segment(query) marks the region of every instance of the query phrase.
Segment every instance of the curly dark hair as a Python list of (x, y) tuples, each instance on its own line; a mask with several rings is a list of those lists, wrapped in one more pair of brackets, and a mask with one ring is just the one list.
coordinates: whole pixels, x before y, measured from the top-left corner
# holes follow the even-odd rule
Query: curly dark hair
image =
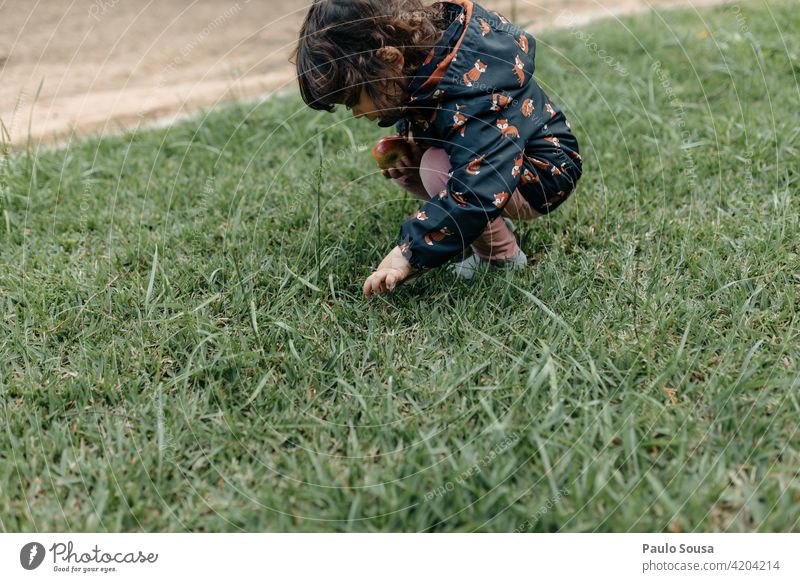
[[(302, 97), (306, 104), (317, 110), (333, 111), (335, 103), (351, 107), (357, 104), (362, 87), (379, 110), (385, 111), (399, 108), (408, 97), (406, 92), (408, 79), (420, 65), (440, 39), (446, 26), (443, 6), (439, 3), (424, 5), (421, 0), (314, 0), (301, 29), (299, 41), (293, 55)], [(401, 79), (396, 75), (397, 61), (393, 62), (384, 47), (395, 47), (403, 54), (404, 62)]]

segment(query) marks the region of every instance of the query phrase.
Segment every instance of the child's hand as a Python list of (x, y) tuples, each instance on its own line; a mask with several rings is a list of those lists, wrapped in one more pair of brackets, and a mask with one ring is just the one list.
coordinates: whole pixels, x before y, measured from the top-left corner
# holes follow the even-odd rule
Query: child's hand
[(392, 290), (398, 284), (408, 278), (412, 271), (412, 267), (408, 261), (402, 254), (400, 248), (396, 246), (383, 260), (376, 271), (371, 274), (366, 280), (363, 286), (364, 296), (368, 298), (374, 294), (386, 293)]
[(409, 146), (410, 151), (410, 155), (404, 155), (398, 161), (397, 165), (393, 168), (382, 170), (382, 175), (388, 179), (399, 179), (403, 178), (412, 179), (419, 179), (419, 168), (421, 159), (424, 151), (421, 147), (417, 145), (412, 135), (406, 141)]

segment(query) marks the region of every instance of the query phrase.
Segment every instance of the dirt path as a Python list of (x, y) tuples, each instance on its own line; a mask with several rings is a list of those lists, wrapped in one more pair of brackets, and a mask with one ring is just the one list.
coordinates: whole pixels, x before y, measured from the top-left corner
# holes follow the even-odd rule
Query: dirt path
[[(294, 89), (293, 70), (287, 59), (310, 0), (0, 0), (0, 117), (13, 143), (62, 141), (74, 134), (103, 133), (143, 124), (167, 121), (225, 100), (251, 98), (277, 91)], [(534, 31), (657, 7), (716, 4), (721, 0), (518, 0), (518, 22), (532, 21)], [(486, 0), (482, 3), (510, 16), (512, 0)]]

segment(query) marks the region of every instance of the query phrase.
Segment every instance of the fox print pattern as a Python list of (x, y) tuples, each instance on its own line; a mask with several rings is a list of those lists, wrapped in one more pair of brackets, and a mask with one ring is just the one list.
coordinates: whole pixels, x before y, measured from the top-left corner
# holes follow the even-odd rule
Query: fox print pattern
[(482, 62), (481, 60), (477, 60), (474, 65), (472, 69), (466, 73), (463, 78), (464, 84), (468, 87), (473, 87), (474, 83), (478, 81), (483, 73), (485, 73), (487, 69), (487, 65)]
[[(423, 154), (429, 148), (438, 148), (436, 165), (437, 181), (436, 189), (430, 189), (432, 180), (420, 185), (433, 196), (422, 205), (410, 207), (397, 241), (398, 246), (410, 241), (403, 254), (413, 268), (441, 267), (471, 245), (486, 240), (478, 238), (484, 231), (514, 205), (526, 202), (540, 215), (556, 210), (567, 198), (582, 174), (577, 141), (568, 130), (558, 101), (550, 101), (535, 76), (536, 37), (477, 4), (483, 0), (456, 0), (442, 3), (448, 24), (431, 55), (429, 46), (419, 53), (419, 62), (425, 61), (410, 77), (407, 99), (419, 99), (403, 105), (396, 132), (418, 143)], [(422, 197), (415, 180), (412, 192)]]
[(457, 130), (460, 129), (459, 134), (463, 138), (465, 134), (467, 120), (466, 116), (459, 112), (456, 112), (453, 117), (454, 123), (452, 127), (453, 130)]
[(521, 112), (524, 117), (529, 117), (533, 114), (535, 107), (533, 103), (533, 100), (529, 98), (524, 100), (521, 107)]
[(541, 169), (548, 169), (550, 168), (550, 164), (546, 162), (540, 160), (534, 157), (530, 156), (526, 157), (536, 168)]
[(451, 235), (453, 233), (446, 227), (445, 227), (437, 231), (433, 231), (428, 233), (424, 235), (423, 239), (425, 243), (430, 246), (434, 245), (435, 242), (440, 242), (447, 236)]
[(520, 179), (520, 183), (524, 185), (531, 184), (539, 183), (540, 181), (539, 177), (535, 174), (531, 172), (527, 169), (523, 169), (522, 175)]
[(556, 137), (545, 137), (544, 140), (553, 144), (556, 148), (561, 148), (560, 142), (558, 138)]
[(482, 156), (475, 159), (470, 162), (467, 167), (466, 172), (471, 175), (476, 175), (480, 174), (480, 169), (481, 165), (485, 158)]
[(520, 134), (516, 126), (510, 125), (507, 119), (498, 119), (496, 122), (497, 127), (499, 128), (501, 132), (504, 137), (519, 138)]
[(502, 109), (507, 107), (512, 101), (511, 97), (504, 95), (500, 93), (492, 93), (492, 105), (490, 109), (493, 111), (499, 111)]
[(453, 191), (451, 195), (454, 201), (455, 200), (458, 205), (462, 207), (466, 207), (467, 203), (464, 197), (464, 193), (463, 192), (459, 192)]
[(509, 192), (502, 192), (500, 193), (494, 194), (494, 205), (499, 208), (503, 207), (509, 198)]
[(527, 37), (524, 33), (522, 35), (521, 33), (519, 40), (515, 42), (517, 42), (517, 44), (524, 53), (528, 54), (529, 50), (529, 45)]
[(504, 24), (510, 24), (509, 20), (508, 20), (498, 12), (496, 11), (492, 11), (492, 15), (493, 14)]
[(524, 63), (517, 54), (515, 58), (515, 63), (513, 71), (517, 77), (519, 82), (520, 87), (524, 86), (525, 80)]
[(515, 160), (514, 165), (512, 169), (512, 177), (517, 178), (515, 177), (519, 176), (523, 166), (524, 154), (520, 154), (520, 156)]

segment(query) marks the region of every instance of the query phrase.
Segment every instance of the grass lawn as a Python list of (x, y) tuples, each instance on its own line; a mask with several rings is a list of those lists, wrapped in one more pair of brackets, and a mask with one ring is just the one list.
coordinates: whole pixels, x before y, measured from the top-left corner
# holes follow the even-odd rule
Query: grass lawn
[(296, 97), (222, 108), (177, 126), (76, 143), (63, 149), (6, 155), (0, 173), (0, 530), (217, 531), (705, 531), (800, 530), (800, 366), (798, 326), (800, 90), (800, 15), (793, 0), (756, 1), (701, 11), (660, 12), (539, 35), (537, 76), (547, 92), (565, 109), (582, 146), (586, 171), (576, 194), (551, 217), (517, 227), (532, 266), (520, 275), (490, 274), (469, 285), (441, 269), (385, 297), (364, 301), (361, 283), (395, 242), (401, 221), (419, 205), (380, 176), (368, 152), (382, 131), (366, 122), (307, 110)]

